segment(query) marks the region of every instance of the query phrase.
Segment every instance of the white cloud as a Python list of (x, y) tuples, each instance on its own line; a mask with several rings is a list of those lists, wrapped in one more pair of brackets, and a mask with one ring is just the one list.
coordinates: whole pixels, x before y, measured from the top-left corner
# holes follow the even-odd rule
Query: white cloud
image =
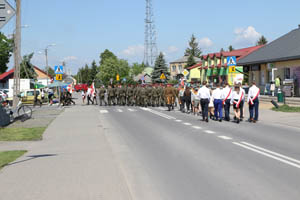
[(178, 51), (179, 49), (175, 46), (169, 46), (167, 50), (168, 53), (174, 53)]
[(68, 56), (64, 58), (60, 61), (63, 62), (63, 61), (67, 62), (70, 61), (68, 62), (77, 60), (79, 59), (75, 56)]
[(257, 32), (253, 26), (249, 26), (246, 28), (237, 28), (234, 30), (234, 34), (236, 35), (235, 41), (234, 39), (234, 44), (240, 46), (255, 45), (255, 44), (261, 35), (261, 34)]
[(207, 37), (203, 37), (205, 38), (201, 38), (198, 42), (201, 49), (209, 49), (213, 44), (213, 42)]
[(126, 49), (121, 52), (121, 55), (128, 57), (140, 56), (143, 55), (144, 51), (144, 46), (142, 45), (132, 45), (134, 46), (130, 46)]

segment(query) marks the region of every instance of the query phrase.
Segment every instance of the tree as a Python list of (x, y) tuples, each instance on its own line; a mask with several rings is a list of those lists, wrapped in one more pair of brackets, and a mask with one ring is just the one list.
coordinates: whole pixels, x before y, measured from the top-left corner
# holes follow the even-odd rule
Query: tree
[(262, 35), (258, 40), (256, 44), (257, 46), (262, 45), (264, 45), (268, 43), (267, 39)]
[(48, 75), (53, 78), (55, 75), (54, 69), (50, 67), (46, 67), (44, 71), (47, 73), (48, 70)]
[(110, 58), (115, 59), (117, 59), (117, 55), (116, 57), (112, 52), (107, 49), (102, 53), (101, 52), (100, 59), (100, 65), (102, 65), (105, 61), (105, 60)]
[(224, 49), (222, 48), (221, 47), (220, 52), (224, 52)]
[(194, 37), (194, 33), (191, 37), (190, 41), (189, 42), (189, 46), (186, 50), (185, 52), (185, 56), (189, 56), (192, 55), (192, 56), (200, 58), (202, 52), (200, 48), (199, 49), (199, 45), (195, 36)]
[(94, 60), (91, 65), (90, 74), (90, 78), (92, 81), (96, 79), (96, 76), (98, 72), (98, 66), (96, 64), (95, 60)]
[(228, 49), (230, 52), (234, 50), (233, 46), (231, 44), (228, 48)]
[(7, 65), (12, 54), (13, 50), (13, 39), (8, 39), (4, 34), (0, 32), (0, 74), (4, 73), (7, 69), (8, 68)]
[(20, 65), (20, 78), (27, 79), (35, 79), (35, 80), (37, 79), (37, 75), (34, 69), (34, 67), (32, 63), (31, 62), (32, 56), (33, 58), (34, 53), (32, 53), (28, 55), (24, 55), (23, 58), (23, 59)]
[(155, 83), (160, 83), (165, 82), (165, 80), (161, 80), (160, 77), (162, 74), (163, 72), (167, 79), (166, 81), (167, 81), (170, 74), (169, 74), (167, 65), (165, 60), (164, 57), (163, 53), (161, 52), (157, 58), (155, 62), (154, 71), (153, 69), (152, 76), (152, 82)]
[(186, 68), (193, 66), (196, 64), (197, 64), (195, 60), (193, 55), (190, 55), (188, 58), (187, 63), (185, 67)]
[(141, 64), (135, 63), (134, 62), (131, 68), (130, 72), (132, 76), (136, 76), (142, 73), (146, 67), (144, 63)]

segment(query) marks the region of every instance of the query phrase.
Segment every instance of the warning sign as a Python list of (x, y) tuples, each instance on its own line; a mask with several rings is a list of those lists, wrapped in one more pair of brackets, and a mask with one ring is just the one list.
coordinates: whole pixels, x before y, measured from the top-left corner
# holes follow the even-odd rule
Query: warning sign
[(185, 69), (183, 72), (183, 74), (186, 78), (189, 74), (189, 71)]
[(230, 66), (229, 69), (229, 73), (237, 72), (236, 71), (235, 66)]
[(236, 58), (235, 56), (230, 56), (232, 57), (227, 57), (227, 66), (236, 66), (237, 63)]
[(166, 78), (165, 74), (163, 72), (160, 77), (161, 80), (165, 80)]
[(118, 73), (116, 76), (116, 80), (119, 81), (120, 79), (120, 77)]
[(62, 81), (62, 74), (56, 74), (56, 80), (58, 81)]

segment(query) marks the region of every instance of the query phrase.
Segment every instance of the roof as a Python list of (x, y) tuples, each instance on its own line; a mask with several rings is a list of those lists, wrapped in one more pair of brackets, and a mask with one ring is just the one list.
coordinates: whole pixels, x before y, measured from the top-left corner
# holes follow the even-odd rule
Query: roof
[[(170, 64), (177, 63), (186, 63), (188, 60), (189, 56), (183, 56), (183, 57), (174, 61), (170, 62)], [(200, 58), (196, 57), (194, 57), (194, 58), (196, 62), (200, 62), (202, 60)]]
[(259, 45), (261, 46), (256, 46), (240, 49), (235, 50), (228, 52), (230, 51), (222, 52), (210, 53), (206, 55), (202, 55), (202, 57), (205, 61), (209, 56), (211, 59), (215, 57), (220, 58), (222, 56), (226, 57), (231, 56), (236, 56), (238, 60), (242, 58), (259, 49), (263, 47), (263, 45)]
[[(0, 77), (0, 81), (6, 79), (8, 77), (13, 76), (14, 72), (14, 68), (10, 70), (1, 74)], [(46, 72), (42, 70), (35, 66), (34, 65), (34, 69), (41, 72), (42, 74), (43, 72), (46, 76)], [(50, 78), (51, 78), (49, 75), (47, 76)]]
[(300, 59), (300, 27), (297, 29), (293, 30), (290, 32), (277, 39), (258, 50), (243, 58), (239, 60), (238, 64), (241, 65), (259, 64), (266, 63), (281, 61), (291, 60), (296, 59)]
[(8, 71), (1, 74), (0, 75), (0, 81), (5, 79), (5, 78), (14, 74), (14, 69), (12, 69)]
[(197, 64), (186, 69), (192, 70), (191, 69), (197, 68), (202, 66), (202, 63), (201, 62)]

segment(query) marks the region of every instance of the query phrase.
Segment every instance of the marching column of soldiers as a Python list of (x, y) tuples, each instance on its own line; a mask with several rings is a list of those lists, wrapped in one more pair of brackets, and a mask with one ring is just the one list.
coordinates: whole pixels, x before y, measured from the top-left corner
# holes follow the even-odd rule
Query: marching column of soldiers
[(174, 107), (177, 107), (177, 102), (179, 103), (180, 111), (190, 114), (198, 115), (202, 114), (202, 120), (207, 122), (211, 119), (216, 121), (223, 122), (221, 120), (230, 121), (230, 107), (232, 107), (234, 112), (234, 120), (238, 123), (244, 119), (244, 105), (246, 100), (248, 104), (250, 116), (248, 121), (254, 123), (258, 120), (259, 110), (259, 100), (260, 90), (256, 85), (254, 81), (249, 89), (247, 101), (245, 97), (246, 94), (241, 84), (235, 84), (234, 87), (230, 87), (228, 83), (221, 85), (219, 84), (209, 87), (206, 81), (204, 81), (201, 87), (197, 86), (191, 87), (190, 84), (180, 85), (176, 88), (171, 84), (163, 85), (164, 84), (144, 85), (109, 85), (107, 89), (103, 86), (100, 88), (98, 93), (100, 102), (100, 106), (106, 105), (111, 106), (119, 105), (120, 106), (139, 106), (144, 107), (153, 106), (151, 107), (167, 106), (169, 111), (174, 110)]
[(109, 85), (106, 89), (104, 85), (98, 90), (99, 100), (99, 106), (116, 106), (114, 105), (122, 106), (137, 106), (146, 107), (150, 106), (155, 107), (168, 105), (169, 110), (174, 109), (175, 102), (178, 95), (177, 89), (170, 84), (165, 85), (161, 84), (155, 84), (153, 85)]

